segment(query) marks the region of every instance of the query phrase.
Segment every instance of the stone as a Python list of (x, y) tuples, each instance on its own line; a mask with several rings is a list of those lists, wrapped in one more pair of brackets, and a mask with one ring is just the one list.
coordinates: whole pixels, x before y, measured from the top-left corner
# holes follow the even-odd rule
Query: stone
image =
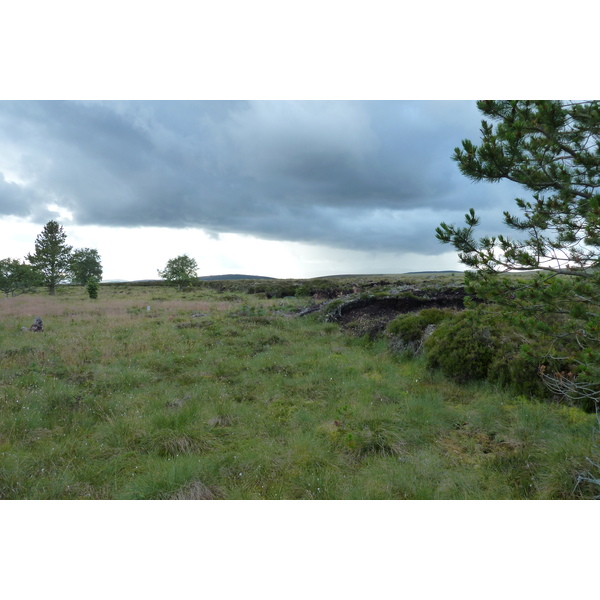
[(169, 401), (166, 403), (166, 407), (171, 408), (181, 408), (187, 400), (189, 400), (192, 396), (188, 395), (183, 398), (174, 400), (173, 401)]
[(43, 332), (44, 330), (42, 319), (38, 316), (36, 317), (35, 317), (33, 325), (29, 328), (30, 331), (35, 332)]

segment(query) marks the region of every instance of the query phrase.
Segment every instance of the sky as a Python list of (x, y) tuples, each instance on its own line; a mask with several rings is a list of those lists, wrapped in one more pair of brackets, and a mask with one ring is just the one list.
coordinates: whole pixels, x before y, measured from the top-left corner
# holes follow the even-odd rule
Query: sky
[[(193, 3), (183, 0), (139, 4), (112, 0), (83, 3), (26, 0), (6, 6), (0, 55), (5, 57), (0, 85), (0, 257), (22, 258), (33, 250), (36, 237), (51, 218), (63, 225), (70, 246), (99, 250), (106, 280), (154, 279), (170, 259), (185, 254), (196, 259), (200, 276), (236, 273), (284, 278), (462, 269), (455, 250), (435, 239), (435, 229), (442, 221), (460, 224), (471, 207), (481, 216), (480, 235), (503, 233), (502, 214), (523, 191), (508, 182), (474, 184), (461, 175), (451, 156), (463, 139), (480, 140), (480, 118), (475, 98), (540, 98), (585, 97), (595, 93), (586, 60), (572, 61), (569, 53), (554, 52), (551, 60), (521, 60), (539, 53), (537, 38), (531, 35), (503, 44), (518, 10), (520, 27), (553, 30), (563, 24), (560, 12), (539, 13), (536, 3), (508, 0), (502, 13), (473, 0), (402, 5), (381, 0), (364, 3), (306, 0), (300, 4), (266, 0)], [(563, 30), (561, 35), (593, 60), (593, 40)], [(570, 10), (583, 12), (585, 2), (574, 0)]]
[(65, 100), (0, 100), (0, 257), (20, 258), (33, 251), (35, 239), (49, 219), (58, 221), (66, 232), (68, 245), (98, 249), (106, 279), (154, 279), (169, 259), (185, 254), (196, 259), (200, 275), (237, 273), (285, 278), (304, 278), (340, 274), (404, 273), (409, 271), (462, 269), (454, 249), (437, 241), (434, 231), (441, 221), (461, 223), (467, 210), (473, 206), (482, 217), (481, 234), (500, 232), (502, 211), (511, 208), (518, 190), (510, 184), (474, 184), (461, 175), (451, 155), (464, 137), (478, 142), (481, 116), (473, 100), (277, 100), (233, 101), (211, 100)]

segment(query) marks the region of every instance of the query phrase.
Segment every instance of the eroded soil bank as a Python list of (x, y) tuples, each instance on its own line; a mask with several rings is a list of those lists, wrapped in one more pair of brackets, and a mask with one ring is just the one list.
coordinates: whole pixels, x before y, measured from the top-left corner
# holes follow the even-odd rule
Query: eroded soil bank
[(383, 331), (389, 322), (401, 314), (418, 311), (427, 308), (453, 308), (459, 310), (464, 308), (465, 289), (463, 285), (455, 286), (416, 289), (416, 288), (392, 290), (387, 293), (352, 294), (320, 303), (305, 310), (303, 314), (319, 311), (323, 314), (326, 321), (337, 322), (345, 328), (349, 328), (361, 335), (367, 334), (374, 336)]

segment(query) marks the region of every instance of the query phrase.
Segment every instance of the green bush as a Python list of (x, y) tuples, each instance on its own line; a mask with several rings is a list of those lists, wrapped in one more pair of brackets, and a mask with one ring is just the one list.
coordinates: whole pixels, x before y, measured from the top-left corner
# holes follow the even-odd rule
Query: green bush
[(403, 314), (393, 320), (388, 324), (387, 331), (389, 335), (402, 337), (405, 342), (416, 342), (420, 341), (428, 325), (434, 324), (436, 325), (454, 313), (452, 311), (432, 308), (424, 309), (416, 313)]
[(531, 345), (520, 343), (514, 333), (511, 338), (502, 340), (498, 343), (496, 351), (488, 367), (487, 379), (492, 383), (496, 383), (503, 387), (512, 389), (518, 394), (541, 397), (549, 396), (549, 390), (545, 387), (539, 374), (539, 369), (544, 357), (544, 352), (541, 344)]
[(447, 376), (458, 382), (487, 378), (489, 367), (497, 351), (498, 330), (479, 319), (474, 311), (466, 311), (441, 324), (425, 342), (426, 360), (429, 368), (438, 368)]
[[(468, 310), (442, 322), (424, 343), (426, 362), (429, 368), (438, 368), (448, 377), (458, 382), (484, 379), (508, 389), (517, 394), (549, 398), (552, 394), (542, 381), (539, 373), (542, 365), (548, 372), (557, 373), (565, 372), (576, 373), (575, 365), (569, 364), (568, 359), (549, 359), (550, 338), (540, 335), (535, 338), (525, 335), (516, 325), (503, 321), (497, 313)], [(556, 356), (570, 356), (569, 348), (554, 348)], [(582, 405), (585, 410), (589, 407)]]
[(428, 326), (438, 324), (452, 315), (453, 311), (431, 308), (427, 309), (423, 309), (417, 313), (413, 313), (403, 314), (397, 317), (389, 323), (386, 329), (386, 333), (389, 339), (389, 348), (394, 352), (403, 355), (413, 355), (417, 353), (422, 345), (422, 341)]
[(86, 289), (91, 300), (92, 299), (97, 299), (98, 297), (98, 290), (99, 286), (98, 282), (94, 279), (89, 279), (86, 285)]

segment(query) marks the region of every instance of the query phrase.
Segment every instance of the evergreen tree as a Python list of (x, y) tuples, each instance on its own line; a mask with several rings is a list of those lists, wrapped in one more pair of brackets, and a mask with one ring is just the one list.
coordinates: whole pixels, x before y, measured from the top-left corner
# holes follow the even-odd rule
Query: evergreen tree
[(56, 285), (68, 275), (70, 264), (71, 253), (72, 247), (66, 244), (66, 234), (61, 226), (57, 222), (52, 220), (47, 223), (42, 231), (37, 237), (35, 243), (35, 250), (34, 254), (28, 254), (26, 258), (33, 266), (37, 270), (42, 274), (44, 283), (48, 288), (50, 295), (55, 295)]
[(97, 250), (88, 248), (84, 248), (74, 250), (71, 256), (70, 273), (72, 282), (81, 285), (86, 285), (89, 279), (93, 279), (97, 281), (102, 281), (102, 271), (103, 273), (100, 257)]
[[(474, 181), (496, 182), (504, 179), (520, 183), (532, 196), (515, 200), (521, 215), (504, 212), (504, 223), (519, 234), (515, 239), (502, 235), (476, 239), (475, 230), (480, 220), (470, 208), (464, 228), (443, 223), (435, 230), (439, 240), (453, 245), (459, 252), (461, 262), (475, 271), (465, 273), (470, 295), (503, 306), (507, 317), (518, 323), (528, 335), (538, 334), (548, 336), (553, 341), (545, 358), (567, 361), (575, 367), (568, 373), (545, 374), (542, 363), (541, 372), (550, 388), (574, 399), (592, 398), (597, 402), (600, 395), (600, 174), (600, 106), (598, 101), (574, 102), (552, 101), (479, 101), (477, 106), (495, 125), (482, 121), (480, 146), (465, 139), (453, 156), (463, 174)], [(523, 278), (501, 276), (510, 271), (533, 271), (532, 276)]]
[(91, 278), (87, 281), (86, 286), (86, 288), (90, 299), (97, 299), (98, 297), (98, 290), (99, 286), (98, 281), (92, 278)]
[(180, 290), (184, 287), (190, 286), (193, 282), (197, 280), (197, 270), (198, 268), (196, 260), (184, 254), (168, 261), (164, 269), (158, 271), (159, 276), (171, 283), (177, 285)]

